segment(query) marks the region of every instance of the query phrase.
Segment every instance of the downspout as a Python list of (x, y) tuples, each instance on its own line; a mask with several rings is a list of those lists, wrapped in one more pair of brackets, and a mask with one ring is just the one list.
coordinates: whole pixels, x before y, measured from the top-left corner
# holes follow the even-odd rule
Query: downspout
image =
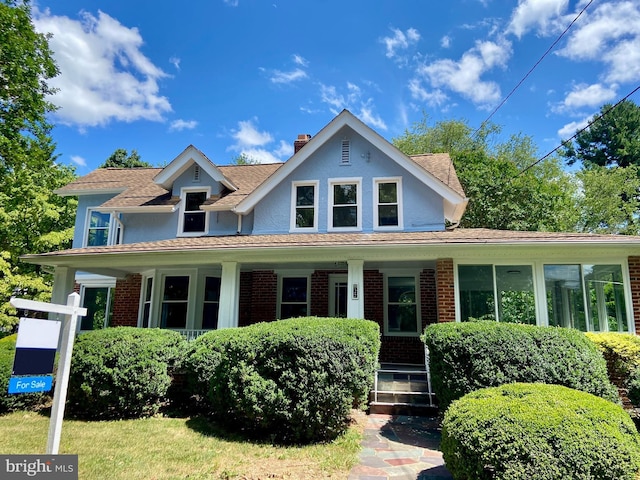
[(237, 234), (240, 235), (242, 231), (242, 214), (237, 213), (238, 222), (237, 223)]

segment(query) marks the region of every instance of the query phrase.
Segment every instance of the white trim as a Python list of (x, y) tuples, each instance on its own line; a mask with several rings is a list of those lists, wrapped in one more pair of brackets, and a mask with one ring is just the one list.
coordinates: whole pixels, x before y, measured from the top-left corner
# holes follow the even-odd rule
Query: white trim
[(186, 213), (192, 213), (196, 211), (186, 211), (186, 198), (188, 193), (205, 193), (205, 201), (211, 196), (211, 186), (205, 187), (182, 187), (180, 193), (180, 203), (178, 225), (177, 237), (189, 237), (202, 236), (208, 234), (209, 230), (209, 223), (210, 215), (209, 211), (203, 210), (201, 208), (198, 210), (203, 212), (205, 216), (205, 223), (203, 231), (193, 232), (184, 232), (184, 217)]
[[(413, 269), (383, 269), (379, 271), (383, 274), (383, 307), (384, 311), (383, 332), (384, 336), (401, 337), (419, 337), (422, 332), (421, 298), (420, 271)], [(416, 314), (416, 328), (415, 332), (398, 332), (389, 330), (388, 306), (389, 308), (388, 281), (389, 277), (395, 278), (402, 277), (413, 277), (414, 281)]]
[[(375, 177), (373, 180), (373, 204), (374, 222), (373, 227), (374, 231), (378, 231), (403, 230), (403, 200), (402, 177)], [(386, 226), (379, 226), (379, 206), (381, 205), (379, 202), (379, 184), (383, 183), (396, 183), (396, 202), (398, 214), (398, 225)], [(381, 204), (384, 205), (393, 205), (391, 204)]]
[[(327, 231), (330, 232), (351, 232), (362, 231), (362, 211), (363, 207), (362, 200), (362, 177), (344, 177), (340, 178), (331, 178), (327, 179), (329, 192), (327, 196), (328, 200)], [(353, 227), (333, 227), (333, 209), (335, 205), (334, 194), (334, 186), (339, 185), (351, 185), (356, 184), (356, 204), (355, 204), (357, 211), (356, 220), (357, 224)], [(347, 204), (339, 206), (347, 207)]]
[[(318, 232), (319, 200), (319, 183), (318, 179), (313, 181), (294, 181), (291, 185), (291, 198), (290, 221), (290, 233), (302, 233), (307, 232), (314, 233)], [(297, 187), (313, 186), (314, 190), (314, 202), (312, 207), (302, 206), (299, 208), (313, 208), (314, 214), (314, 221), (312, 227), (297, 227), (296, 222), (297, 204)]]

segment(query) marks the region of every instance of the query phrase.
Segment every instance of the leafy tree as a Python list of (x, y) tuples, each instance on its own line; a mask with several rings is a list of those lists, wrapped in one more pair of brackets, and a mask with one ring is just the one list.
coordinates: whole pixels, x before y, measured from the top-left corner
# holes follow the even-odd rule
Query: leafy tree
[(529, 136), (513, 135), (505, 142), (500, 143), (495, 139), (500, 130), (497, 125), (487, 124), (475, 132), (462, 121), (443, 121), (429, 127), (426, 118), (417, 123), (401, 137), (393, 139), (393, 143), (406, 154), (416, 154), (430, 152), (443, 152), (450, 153), (463, 188), (470, 201), (460, 224), (461, 227), (518, 230), (562, 231), (573, 229), (576, 222), (575, 197), (576, 187), (570, 176), (563, 171), (559, 162), (552, 158), (529, 168), (536, 160), (536, 148)]
[(579, 162), (586, 167), (593, 166), (601, 166), (606, 167), (613, 166), (626, 167), (630, 165), (640, 165), (640, 107), (630, 100), (624, 100), (614, 107), (610, 104), (606, 104), (600, 108), (600, 116), (587, 128), (578, 134), (572, 142), (566, 142), (563, 153), (569, 165)]
[(237, 156), (233, 158), (231, 163), (235, 165), (253, 165), (261, 163), (256, 159), (247, 155), (248, 154), (242, 153)]
[(142, 160), (137, 152), (134, 148), (129, 155), (126, 149), (119, 148), (115, 150), (99, 168), (129, 168), (148, 167), (152, 167), (152, 165)]
[(20, 256), (27, 253), (39, 253), (70, 246), (76, 201), (72, 199), (58, 197), (52, 191), (71, 181), (75, 176), (72, 168), (55, 164), (55, 147), (50, 136), (51, 126), (45, 117), (56, 108), (46, 97), (54, 92), (46, 82), (57, 75), (58, 71), (49, 48), (47, 36), (35, 32), (31, 19), (30, 3), (10, 0), (0, 0), (0, 328), (5, 328), (16, 322), (13, 309), (7, 301), (16, 288), (31, 298), (46, 300), (50, 293), (50, 277), (37, 267), (20, 262)]
[(592, 167), (583, 169), (576, 174), (582, 186), (579, 202), (580, 217), (578, 226), (578, 230), (595, 233), (607, 233), (636, 235), (640, 234), (640, 221), (638, 217), (640, 182), (639, 167), (632, 165), (627, 167)]

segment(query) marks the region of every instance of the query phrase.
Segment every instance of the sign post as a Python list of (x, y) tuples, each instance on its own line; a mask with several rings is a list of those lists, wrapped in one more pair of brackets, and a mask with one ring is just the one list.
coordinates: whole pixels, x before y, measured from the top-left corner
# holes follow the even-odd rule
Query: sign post
[(68, 296), (67, 305), (62, 305), (15, 298), (11, 298), (10, 302), (15, 308), (36, 311), (61, 314), (65, 315), (65, 320), (62, 327), (62, 338), (55, 387), (49, 430), (46, 454), (58, 454), (67, 392), (72, 353), (78, 317), (87, 315), (87, 309), (79, 306), (81, 297), (75, 292)]

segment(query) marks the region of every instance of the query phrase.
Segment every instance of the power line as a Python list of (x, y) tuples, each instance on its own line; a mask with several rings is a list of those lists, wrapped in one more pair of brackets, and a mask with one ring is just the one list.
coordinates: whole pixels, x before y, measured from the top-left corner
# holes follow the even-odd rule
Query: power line
[(640, 84), (633, 90), (615, 104), (603, 112), (594, 116), (591, 121), (589, 121), (587, 125), (580, 129), (571, 137), (567, 140), (565, 140), (559, 145), (542, 157), (530, 165), (525, 168), (513, 177), (512, 179), (516, 178), (544, 160), (557, 151), (565, 144), (573, 140), (592, 125), (598, 120), (604, 117), (614, 110), (619, 105), (640, 89)]
[(486, 125), (493, 116), (508, 100), (542, 61), (553, 49), (591, 4), (595, 0), (590, 0), (583, 8), (580, 12), (558, 37), (538, 60), (529, 70), (525, 75), (500, 103), (472, 134), (472, 138), (476, 136), (481, 129)]

